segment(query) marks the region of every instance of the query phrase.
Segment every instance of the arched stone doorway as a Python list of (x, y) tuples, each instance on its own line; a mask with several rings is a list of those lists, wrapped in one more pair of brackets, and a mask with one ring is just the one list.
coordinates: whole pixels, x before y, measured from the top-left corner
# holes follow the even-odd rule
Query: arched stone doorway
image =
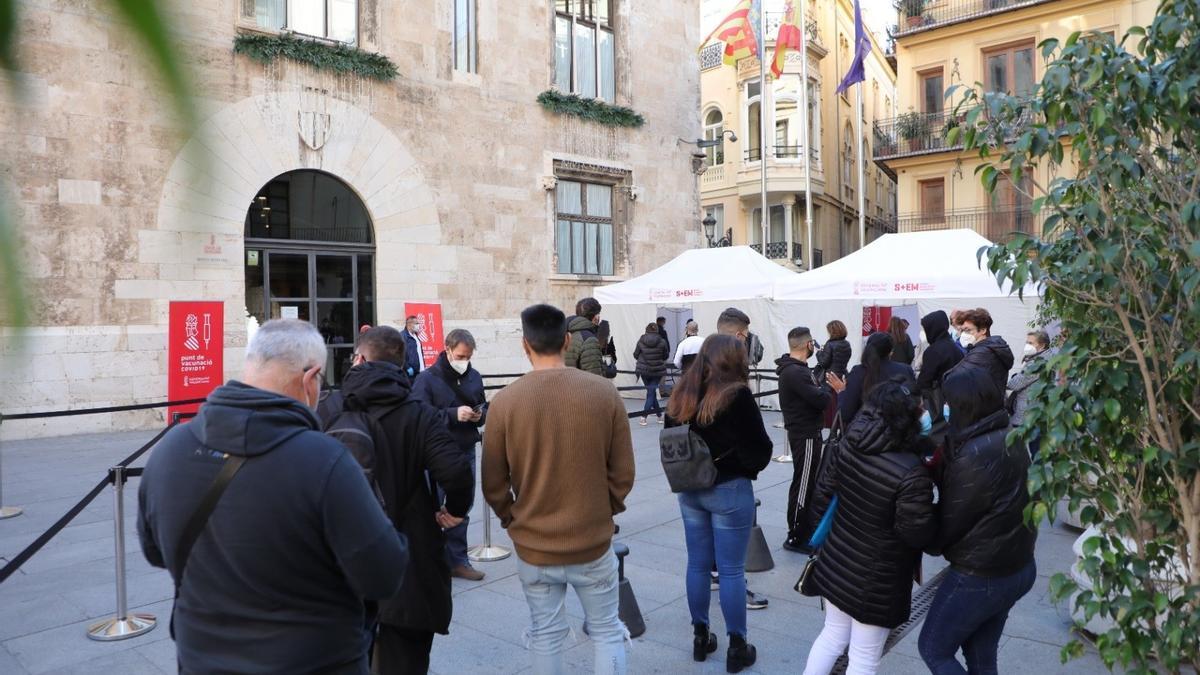
[(337, 385), (347, 371), (359, 325), (375, 323), (374, 255), (375, 251), (373, 227), (366, 206), (348, 185), (331, 174), (311, 169), (298, 169), (278, 175), (263, 186), (254, 197), (247, 210), (244, 225), (246, 310), (260, 325), (270, 319), (293, 318), (309, 321), (318, 327), (328, 346), (329, 357), (325, 369), (327, 382)]

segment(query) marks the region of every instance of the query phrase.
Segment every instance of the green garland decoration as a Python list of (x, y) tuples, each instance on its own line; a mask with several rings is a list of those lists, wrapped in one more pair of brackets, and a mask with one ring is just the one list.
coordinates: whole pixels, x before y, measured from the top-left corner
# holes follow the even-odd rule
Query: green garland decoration
[(551, 89), (538, 94), (537, 100), (545, 109), (556, 113), (575, 116), (609, 126), (640, 127), (645, 123), (644, 117), (631, 109), (626, 107), (612, 105), (601, 100), (581, 97), (575, 94), (567, 94)]
[(363, 77), (380, 80), (390, 80), (398, 76), (398, 68), (390, 59), (380, 54), (362, 51), (342, 44), (331, 44), (287, 33), (273, 35), (253, 33), (243, 33), (234, 38), (234, 51), (248, 56), (260, 62), (267, 63), (282, 58), (306, 64), (318, 69), (330, 70), (342, 73), (352, 73)]

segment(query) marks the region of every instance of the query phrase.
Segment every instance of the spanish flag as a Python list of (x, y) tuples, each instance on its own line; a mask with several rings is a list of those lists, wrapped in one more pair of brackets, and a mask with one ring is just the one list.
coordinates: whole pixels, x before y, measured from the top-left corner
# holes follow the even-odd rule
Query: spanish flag
[(751, 17), (759, 9), (758, 0), (739, 0), (733, 11), (728, 15), (700, 45), (700, 50), (715, 38), (725, 43), (724, 64), (735, 65), (738, 60), (752, 56), (757, 56), (759, 52), (756, 31)]
[(802, 49), (802, 32), (803, 28), (800, 24), (800, 14), (794, 6), (794, 0), (787, 0), (784, 19), (781, 23), (775, 45), (773, 62), (771, 68), (772, 75), (776, 78), (780, 77), (784, 68), (787, 53), (789, 49), (796, 50)]

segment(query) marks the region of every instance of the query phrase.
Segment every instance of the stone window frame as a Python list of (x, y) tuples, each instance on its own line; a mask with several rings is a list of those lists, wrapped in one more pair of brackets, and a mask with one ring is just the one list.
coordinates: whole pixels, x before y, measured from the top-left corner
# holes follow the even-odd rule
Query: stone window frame
[[(565, 0), (570, 3), (569, 11), (559, 9), (560, 0), (547, 0), (548, 14), (547, 26), (548, 36), (548, 87), (568, 94), (577, 92), (574, 46), (574, 27), (571, 31), (571, 85), (566, 90), (558, 86), (556, 53), (557, 37), (557, 23), (560, 18), (572, 20), (572, 27), (577, 22), (591, 26), (597, 31), (594, 43), (597, 79), (596, 86), (596, 99), (619, 105), (629, 105), (629, 78), (621, 75), (630, 71), (630, 63), (626, 32), (621, 13), (626, 3), (622, 0)], [(599, 76), (600, 68), (599, 32), (602, 28), (611, 33), (613, 46), (613, 100), (604, 100)], [(599, 19), (582, 17), (574, 5), (582, 2), (605, 2), (608, 6), (607, 23), (600, 23)]]
[[(478, 48), (479, 44), (477, 11), (479, 6), (477, 0), (452, 0), (451, 40), (452, 66), (453, 70), (465, 73), (478, 74)], [(460, 38), (459, 30), (460, 10), (465, 10), (466, 14), (464, 24), (465, 35)], [(465, 63), (460, 63), (459, 54), (460, 40), (464, 41), (466, 48)]]
[[(547, 199), (549, 245), (549, 278), (553, 281), (586, 284), (623, 280), (628, 276), (629, 262), (628, 248), (631, 216), (631, 194), (635, 191), (631, 170), (605, 165), (565, 159), (553, 159), (553, 186), (546, 189)], [(613, 231), (613, 275), (562, 273), (558, 271), (557, 238), (557, 184), (559, 180), (608, 185), (613, 189), (612, 217)]]
[(236, 4), (235, 27), (242, 31), (255, 32), (271, 35), (292, 33), (299, 37), (329, 44), (338, 44), (365, 51), (379, 51), (378, 27), (381, 22), (379, 0), (356, 0), (356, 38), (354, 43), (345, 43), (330, 38), (315, 36), (284, 29), (276, 29), (260, 26), (257, 21), (255, 6), (255, 0), (239, 0)]

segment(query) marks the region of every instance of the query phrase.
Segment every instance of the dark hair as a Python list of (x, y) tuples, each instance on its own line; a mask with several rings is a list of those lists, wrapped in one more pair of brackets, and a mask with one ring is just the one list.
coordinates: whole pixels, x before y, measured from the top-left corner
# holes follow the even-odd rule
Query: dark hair
[(898, 317), (894, 316), (890, 319), (888, 332), (891, 336), (893, 341), (893, 346), (902, 344), (908, 339), (903, 320)]
[(882, 332), (875, 332), (868, 339), (864, 351), (862, 363), (865, 371), (863, 386), (864, 397), (879, 383), (882, 373), (883, 364), (889, 360), (895, 346), (890, 334)]
[(669, 400), (667, 411), (671, 418), (682, 423), (695, 422), (704, 425), (710, 424), (720, 412), (727, 408), (739, 390), (747, 386), (749, 367), (747, 352), (744, 346), (735, 336), (716, 334), (705, 339), (693, 363), (686, 371), (674, 389)]
[(646, 327), (645, 334), (658, 334), (658, 327), (657, 323), (649, 323)]
[(611, 334), (611, 328), (609, 322), (606, 320), (602, 320), (597, 327), (596, 333), (602, 349), (606, 348), (609, 342)]
[(942, 391), (946, 402), (950, 408), (950, 427), (956, 431), (965, 429), (980, 420), (1002, 409), (1004, 402), (1003, 395), (988, 372), (978, 367), (967, 365), (961, 368), (954, 368), (945, 375), (942, 384)]
[(656, 320), (656, 323), (665, 324), (666, 320), (667, 319), (663, 316), (658, 316)]
[(889, 434), (902, 450), (916, 447), (920, 431), (920, 415), (922, 407), (921, 399), (906, 383), (904, 376), (898, 375), (879, 383), (866, 398), (866, 404), (876, 409), (887, 428)]
[(985, 330), (990, 334), (990, 329), (993, 324), (993, 320), (989, 312), (986, 309), (980, 308), (964, 311), (960, 318), (962, 323), (970, 322), (978, 329)]
[(594, 298), (590, 297), (586, 297), (577, 302), (575, 310), (576, 315), (591, 320), (596, 316), (600, 314), (602, 309), (601, 304)]
[(848, 335), (848, 331), (844, 323), (839, 320), (833, 320), (828, 323), (826, 327), (828, 335), (831, 340), (845, 339)]
[(409, 315), (411, 316), (407, 316), (405, 320), (406, 322), (412, 320), (416, 320), (419, 318), (415, 315)]
[(720, 314), (717, 321), (717, 330), (719, 333), (732, 334), (743, 330), (747, 330), (750, 324), (750, 318), (743, 312), (733, 307), (729, 307)]
[(405, 365), (405, 356), (406, 352), (405, 341), (400, 331), (390, 326), (376, 326), (360, 334), (356, 342), (356, 350), (367, 362), (388, 362), (401, 367)]
[(556, 307), (544, 303), (527, 307), (521, 314), (523, 337), (533, 352), (540, 355), (555, 355), (561, 352), (567, 338), (567, 323), (565, 314)]
[(793, 349), (802, 346), (803, 343), (811, 339), (811, 332), (809, 328), (804, 326), (798, 326), (789, 331), (787, 336), (789, 349)]

